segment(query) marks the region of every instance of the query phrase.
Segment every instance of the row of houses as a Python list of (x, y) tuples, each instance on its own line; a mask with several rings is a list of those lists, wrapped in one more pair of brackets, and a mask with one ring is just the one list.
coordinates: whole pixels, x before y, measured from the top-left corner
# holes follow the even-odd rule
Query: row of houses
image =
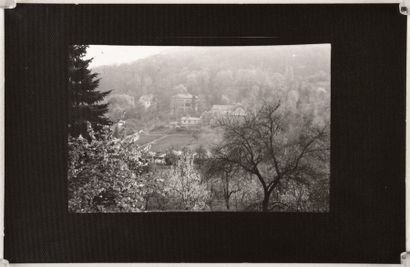
[[(170, 106), (170, 110), (171, 114), (188, 114), (188, 113), (192, 114), (198, 111), (199, 107), (199, 97), (188, 93), (179, 93), (171, 97)], [(149, 94), (143, 95), (137, 101), (146, 109), (153, 107), (158, 105), (158, 100), (154, 94)]]
[(171, 123), (171, 126), (176, 127), (176, 126), (189, 127), (187, 128), (197, 127), (201, 125), (211, 125), (211, 126), (215, 124), (217, 120), (225, 116), (245, 116), (245, 109), (239, 104), (235, 105), (213, 105), (209, 111), (204, 111), (199, 117), (185, 116), (181, 117), (179, 121), (175, 121)]
[[(213, 105), (210, 110), (201, 113), (199, 106), (200, 104), (200, 97), (187, 93), (179, 93), (171, 97), (170, 111), (171, 115), (174, 115), (177, 120), (170, 123), (170, 126), (175, 127), (196, 127), (200, 125), (211, 125), (219, 118), (223, 116), (230, 115), (241, 116), (245, 115), (245, 109), (240, 104), (232, 105)], [(158, 105), (158, 101), (153, 94), (150, 94), (139, 97), (139, 102), (147, 109), (152, 107)]]

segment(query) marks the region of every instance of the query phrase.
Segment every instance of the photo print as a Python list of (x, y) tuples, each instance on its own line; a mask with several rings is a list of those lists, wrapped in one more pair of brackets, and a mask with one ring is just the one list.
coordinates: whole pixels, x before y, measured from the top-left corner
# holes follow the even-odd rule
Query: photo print
[(194, 211), (217, 212), (329, 212), (330, 180), (330, 97), (331, 93), (330, 44), (310, 44), (306, 45), (257, 46), (136, 46), (70, 45), (68, 59), (69, 121), (68, 128), (68, 211), (74, 213), (116, 213)]

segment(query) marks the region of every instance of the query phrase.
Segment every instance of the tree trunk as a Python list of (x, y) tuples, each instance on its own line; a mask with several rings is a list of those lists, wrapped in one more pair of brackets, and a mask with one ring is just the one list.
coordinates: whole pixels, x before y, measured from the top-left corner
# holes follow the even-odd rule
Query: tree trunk
[(149, 202), (149, 197), (146, 197), (145, 200), (145, 211), (147, 211), (149, 207), (148, 208)]
[(225, 183), (224, 196), (227, 210), (231, 209), (230, 208), (230, 201), (229, 184), (228, 173), (225, 172)]
[(262, 211), (264, 212), (268, 212), (269, 210), (268, 211), (269, 199), (270, 195), (268, 191), (264, 192), (264, 198), (262, 204)]
[(225, 201), (227, 210), (230, 210), (230, 199), (229, 195), (226, 195), (225, 197)]

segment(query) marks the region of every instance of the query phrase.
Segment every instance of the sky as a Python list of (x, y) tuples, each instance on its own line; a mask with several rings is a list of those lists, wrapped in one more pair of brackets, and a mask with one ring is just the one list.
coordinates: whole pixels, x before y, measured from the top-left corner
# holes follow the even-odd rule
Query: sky
[(98, 66), (128, 63), (147, 57), (157, 54), (165, 50), (173, 48), (169, 46), (120, 46), (98, 45), (90, 45), (87, 51), (86, 59), (94, 57), (94, 60), (90, 63), (90, 67), (93, 68)]
[[(91, 58), (95, 59), (90, 63), (90, 67), (93, 68), (104, 65), (116, 65), (125, 63), (129, 63), (147, 57), (158, 54), (164, 51), (176, 48), (178, 46), (128, 46), (106, 45), (90, 45), (87, 51), (86, 59)], [(313, 46), (329, 46), (329, 44), (317, 44)], [(305, 46), (303, 45), (296, 45), (299, 46)]]

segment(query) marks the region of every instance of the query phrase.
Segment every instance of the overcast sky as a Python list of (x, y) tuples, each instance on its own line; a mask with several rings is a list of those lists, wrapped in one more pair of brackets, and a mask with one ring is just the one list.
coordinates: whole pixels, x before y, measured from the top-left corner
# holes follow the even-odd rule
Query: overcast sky
[(90, 65), (91, 68), (103, 65), (109, 65), (116, 64), (127, 63), (153, 55), (157, 54), (165, 50), (173, 48), (169, 46), (120, 46), (98, 45), (90, 45), (87, 51), (86, 58), (94, 58)]
[[(137, 60), (161, 53), (162, 51), (178, 48), (178, 46), (128, 46), (106, 45), (90, 45), (87, 51), (86, 58), (94, 58), (90, 65), (91, 69), (92, 68), (104, 65), (113, 65), (125, 63), (129, 63)], [(296, 47), (302, 47), (306, 46), (311, 47), (322, 47), (326, 46), (330, 48), (330, 44), (316, 44), (312, 45), (296, 45)], [(266, 47), (272, 47), (271, 45)], [(284, 47), (282, 46), (276, 46), (279, 47)]]

